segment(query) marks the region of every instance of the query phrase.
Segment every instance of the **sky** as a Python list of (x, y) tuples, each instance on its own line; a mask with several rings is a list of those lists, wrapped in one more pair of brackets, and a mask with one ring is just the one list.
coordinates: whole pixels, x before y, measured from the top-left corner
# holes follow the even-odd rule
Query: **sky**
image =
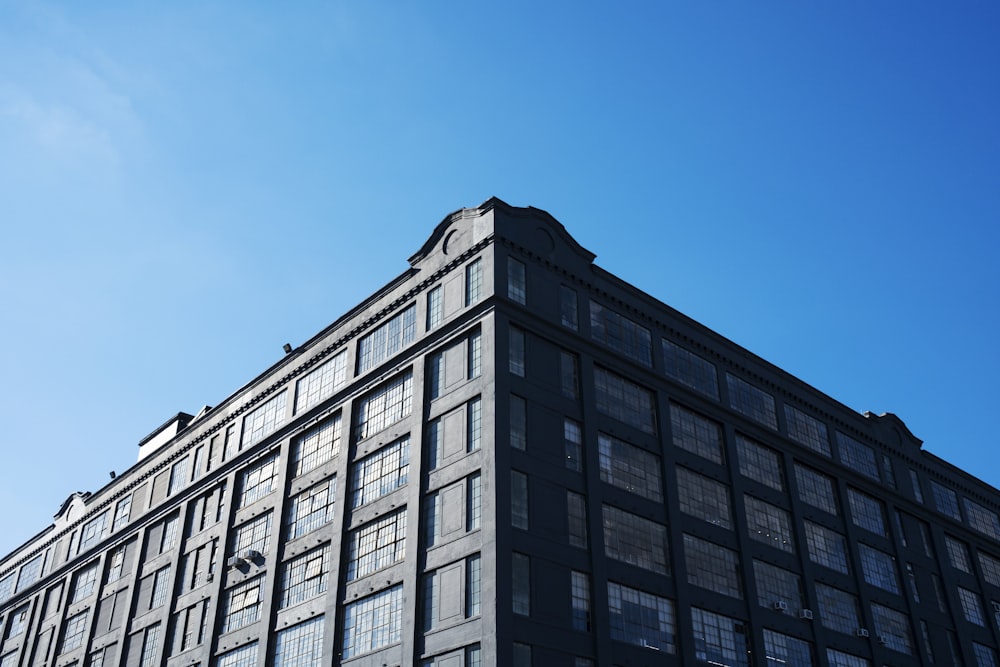
[(136, 461), (138, 442), (172, 415), (218, 403), (282, 357), (283, 343), (300, 344), (400, 273), (443, 216), (494, 197), (547, 210), (607, 269), (858, 411), (895, 412), (928, 450), (1000, 487), (1000, 450), (992, 423), (1000, 397), (1000, 263), (993, 257), (1000, 242), (1000, 5), (988, 2), (552, 2), (117, 2), (85, 3), (0, 0), (0, 507), (0, 553), (7, 553), (44, 529), (71, 492), (97, 490)]

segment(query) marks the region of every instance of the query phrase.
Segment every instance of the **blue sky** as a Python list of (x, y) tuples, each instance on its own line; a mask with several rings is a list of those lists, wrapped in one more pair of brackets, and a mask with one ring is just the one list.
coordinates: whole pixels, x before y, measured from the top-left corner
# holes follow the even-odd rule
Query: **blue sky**
[(897, 413), (932, 452), (1000, 486), (1000, 450), (992, 423), (997, 413), (1000, 204), (1000, 10), (995, 3), (802, 2), (461, 3), (5, 2), (0, 6), (0, 412), (2, 439), (0, 551), (5, 553), (44, 528), (70, 492), (95, 490), (135, 461), (138, 441), (172, 414), (217, 403), (282, 356), (282, 343), (299, 344), (407, 267), (406, 261), (446, 213), (496, 197), (550, 211), (608, 269), (855, 409)]

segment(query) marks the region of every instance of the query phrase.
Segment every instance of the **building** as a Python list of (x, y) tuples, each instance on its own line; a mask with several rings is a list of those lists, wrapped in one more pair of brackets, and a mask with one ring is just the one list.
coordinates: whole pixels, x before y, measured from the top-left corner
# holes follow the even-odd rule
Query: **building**
[(0, 562), (0, 667), (350, 665), (367, 666), (800, 665), (832, 666), (935, 665), (996, 666), (1000, 624), (1000, 496), (996, 490), (928, 453), (897, 417), (855, 412), (600, 268), (551, 215), (493, 200), (444, 218), (403, 274), (212, 409), (178, 414), (140, 443), (137, 464), (95, 493), (70, 496), (49, 527)]

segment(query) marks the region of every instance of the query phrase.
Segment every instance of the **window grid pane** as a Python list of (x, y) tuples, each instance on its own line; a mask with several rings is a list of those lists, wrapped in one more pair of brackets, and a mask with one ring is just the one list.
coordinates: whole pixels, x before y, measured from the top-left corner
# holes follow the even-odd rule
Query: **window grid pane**
[(392, 492), (406, 484), (408, 476), (409, 438), (406, 437), (381, 449), (358, 462), (354, 465), (352, 479), (352, 507), (356, 508)]
[(770, 394), (727, 372), (726, 375), (730, 406), (736, 411), (759, 423), (777, 430), (777, 419), (774, 398)]
[(347, 605), (344, 609), (344, 629), (342, 658), (346, 660), (360, 654), (367, 653), (400, 641), (402, 620), (402, 585), (398, 585)]
[(610, 634), (612, 639), (641, 646), (654, 648), (671, 654), (676, 653), (676, 625), (674, 603), (669, 599), (608, 581), (608, 599), (610, 618)]
[(320, 667), (322, 663), (323, 651), (324, 617), (319, 616), (308, 621), (277, 632), (275, 640), (274, 667)]
[(648, 367), (652, 367), (652, 348), (650, 331), (628, 318), (591, 300), (590, 309), (591, 337), (629, 358), (634, 360)]
[(372, 521), (351, 532), (349, 539), (349, 551), (347, 573), (347, 580), (350, 581), (365, 576), (399, 561), (405, 557), (406, 517), (406, 509)]
[(667, 376), (718, 401), (719, 395), (718, 378), (715, 365), (703, 358), (671, 342), (664, 339), (662, 343), (664, 358), (664, 371)]
[(681, 467), (676, 467), (677, 485), (680, 511), (703, 520), (711, 524), (728, 530), (732, 529), (730, 494), (728, 486), (722, 483)]
[(288, 539), (295, 539), (324, 525), (333, 519), (336, 482), (334, 477), (292, 497), (289, 501), (288, 520)]
[(331, 359), (309, 373), (298, 381), (296, 387), (296, 398), (295, 413), (298, 414), (327, 399), (347, 383), (347, 350), (342, 350)]
[(598, 434), (600, 476), (603, 481), (612, 485), (656, 502), (662, 501), (662, 492), (660, 476), (660, 457), (626, 442), (603, 433)]
[(297, 557), (283, 564), (280, 581), (281, 585), (280, 608), (285, 608), (305, 601), (321, 594), (326, 591), (328, 587), (330, 566), (330, 552), (329, 547), (322, 547)]
[(608, 505), (603, 505), (603, 520), (605, 544), (606, 556), (661, 574), (668, 574), (669, 568), (667, 558), (667, 533), (664, 525)]
[(411, 411), (413, 390), (412, 383), (412, 375), (408, 373), (403, 376), (390, 381), (365, 398), (360, 401), (357, 412), (357, 419), (356, 438), (360, 440), (376, 433), (408, 416)]
[(597, 409), (607, 415), (652, 435), (656, 435), (656, 426), (653, 393), (646, 389), (616, 374), (599, 367), (595, 367), (595, 384)]
[(378, 365), (414, 341), (416, 332), (416, 304), (412, 304), (403, 311), (394, 316), (371, 332), (360, 339), (358, 345), (358, 374), (364, 373)]
[(674, 446), (685, 450), (718, 464), (722, 464), (724, 460), (721, 425), (676, 404), (670, 404), (671, 413), (672, 439)]
[(293, 450), (293, 475), (298, 476), (315, 469), (330, 460), (339, 453), (341, 434), (341, 415), (339, 414), (310, 429), (295, 439)]

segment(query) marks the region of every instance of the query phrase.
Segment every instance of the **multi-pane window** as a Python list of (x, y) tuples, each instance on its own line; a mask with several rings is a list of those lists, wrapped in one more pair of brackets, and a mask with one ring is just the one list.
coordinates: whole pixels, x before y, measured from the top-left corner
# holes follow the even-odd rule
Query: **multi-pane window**
[(857, 597), (844, 591), (817, 582), (816, 587), (816, 593), (820, 618), (822, 625), (827, 628), (839, 632), (852, 635), (860, 628)]
[(610, 633), (612, 639), (641, 646), (654, 648), (671, 654), (676, 653), (676, 620), (674, 603), (669, 599), (608, 581), (608, 598)]
[(814, 667), (812, 646), (809, 642), (764, 628), (763, 633), (766, 667), (773, 667), (789, 665), (795, 667)]
[(662, 343), (664, 358), (664, 371), (667, 376), (714, 399), (719, 399), (718, 377), (715, 365), (700, 356), (689, 351), (676, 344), (664, 339)]
[(368, 334), (362, 337), (358, 343), (358, 374), (365, 373), (398, 352), (404, 347), (415, 340), (416, 330), (416, 304), (411, 304), (408, 308), (397, 314)]
[(281, 570), (280, 581), (281, 586), (280, 601), (280, 608), (285, 608), (305, 601), (323, 593), (327, 590), (328, 586), (330, 567), (330, 550), (328, 545), (304, 554), (284, 563)]
[(880, 643), (892, 650), (909, 655), (913, 655), (913, 645), (908, 617), (900, 611), (878, 604), (871, 604), (875, 632)]
[(467, 451), (470, 452), (478, 450), (481, 444), (482, 422), (482, 406), (481, 399), (477, 397), (467, 404)]
[(730, 495), (728, 486), (722, 483), (694, 472), (682, 467), (676, 467), (679, 508), (683, 513), (699, 518), (714, 525), (727, 529), (732, 529)]
[(363, 439), (378, 432), (408, 416), (412, 408), (412, 399), (413, 393), (412, 376), (409, 372), (388, 382), (360, 401), (357, 412), (356, 423), (356, 439)]
[(926, 621), (920, 620), (921, 635), (923, 640), (924, 652), (927, 663), (934, 664), (935, 660), (934, 655), (933, 646), (930, 639), (929, 627)]
[(784, 489), (783, 476), (782, 472), (783, 468), (780, 458), (777, 452), (758, 443), (740, 434), (736, 434), (736, 440), (740, 474), (779, 491)]
[(511, 326), (509, 330), (509, 372), (513, 375), (521, 377), (525, 377), (525, 332), (519, 328)]
[(977, 667), (998, 667), (997, 655), (992, 647), (975, 642), (972, 642), (973, 653), (977, 662)]
[(16, 592), (18, 593), (24, 590), (37, 581), (41, 576), (46, 555), (42, 554), (25, 563), (21, 568), (17, 583)]
[(223, 602), (223, 618), (221, 632), (226, 633), (253, 623), (260, 619), (262, 602), (262, 588), (265, 576), (261, 575), (249, 581), (245, 582), (226, 591)]
[(596, 366), (594, 370), (597, 409), (607, 415), (650, 434), (656, 434), (656, 425), (653, 393), (646, 389), (612, 372)]
[(959, 507), (957, 494), (952, 490), (945, 487), (931, 479), (930, 484), (932, 495), (936, 509), (943, 514), (957, 521), (961, 521), (961, 515)]
[(184, 651), (202, 644), (207, 634), (208, 610), (208, 599), (203, 599), (190, 606), (180, 610), (174, 615), (173, 632), (173, 646), (175, 651)]
[(218, 657), (215, 667), (254, 667), (257, 663), (257, 655), (258, 643), (255, 641), (251, 643), (232, 650), (222, 654)]
[(726, 377), (730, 406), (738, 412), (772, 429), (777, 429), (777, 421), (775, 403), (773, 396), (743, 380), (727, 372)]
[(568, 539), (569, 545), (586, 549), (588, 545), (588, 536), (585, 498), (580, 494), (567, 490), (567, 505)]
[(578, 304), (576, 291), (564, 285), (560, 285), (560, 320), (562, 325), (576, 331), (578, 328)]
[(270, 399), (245, 417), (243, 423), (242, 442), (244, 447), (248, 446), (260, 441), (274, 430), (284, 421), (286, 409), (287, 391), (282, 391), (281, 393)]
[(660, 574), (668, 574), (667, 547), (667, 531), (664, 525), (609, 505), (603, 505), (603, 517), (605, 552), (607, 556)]
[(467, 376), (469, 380), (480, 376), (482, 371), (482, 338), (481, 331), (477, 331), (470, 336), (468, 340), (468, 358), (467, 362), (468, 368)]
[(295, 412), (298, 414), (330, 397), (347, 383), (347, 350), (342, 350), (331, 359), (309, 373), (297, 382)]
[(152, 589), (150, 598), (149, 609), (157, 608), (166, 603), (169, 591), (170, 575), (170, 566), (157, 570), (153, 575)]
[(827, 657), (830, 667), (871, 667), (871, 663), (868, 659), (836, 650), (832, 648), (827, 648)]
[(242, 554), (250, 550), (256, 551), (262, 554), (267, 552), (270, 535), (272, 512), (268, 512), (247, 522), (236, 528), (234, 538), (234, 554)]
[(163, 523), (162, 533), (159, 546), (159, 553), (164, 553), (173, 548), (176, 542), (180, 524), (179, 514), (175, 513)]
[(688, 534), (683, 534), (683, 541), (688, 583), (718, 593), (739, 599), (743, 597), (739, 571), (739, 559), (736, 552), (717, 544), (703, 540)]
[(971, 561), (967, 547), (965, 543), (951, 536), (945, 535), (945, 544), (950, 564), (957, 569), (970, 574), (972, 571)]
[(189, 457), (184, 457), (172, 465), (170, 470), (167, 495), (173, 495), (182, 489), (186, 484), (188, 480), (188, 471)]
[(967, 498), (963, 498), (963, 502), (965, 507), (967, 522), (972, 528), (996, 540), (1000, 540), (1000, 519), (996, 513)]
[(320, 616), (276, 632), (273, 662), (273, 667), (321, 667), (323, 654), (324, 616)]
[(29, 605), (26, 605), (14, 611), (9, 615), (7, 631), (7, 638), (9, 639), (23, 633), (27, 627), (29, 615)]
[(243, 508), (262, 498), (275, 490), (279, 472), (279, 456), (277, 452), (248, 467), (242, 474), (241, 491), (238, 507)]
[(746, 494), (745, 499), (745, 510), (749, 534), (751, 539), (768, 545), (789, 553), (794, 553), (794, 544), (790, 516), (787, 511)]
[(131, 504), (133, 495), (129, 494), (116, 503), (113, 524), (113, 530), (117, 530), (127, 524), (130, 517)]
[(512, 663), (511, 667), (533, 667), (532, 654), (532, 650), (530, 645), (519, 642), (514, 642), (512, 649)]
[(966, 620), (979, 626), (985, 627), (985, 616), (983, 608), (982, 599), (979, 594), (971, 590), (966, 589), (962, 587), (958, 587), (958, 597)]
[(14, 591), (15, 573), (12, 573), (0, 579), (0, 603), (4, 602), (11, 597)]
[(979, 560), (983, 576), (987, 583), (1000, 588), (1000, 559), (984, 552), (978, 552)]
[(65, 621), (60, 649), (60, 653), (65, 653), (70, 651), (79, 647), (83, 642), (89, 610), (77, 614), (69, 618)]
[(341, 416), (339, 412), (331, 418), (311, 428), (293, 440), (292, 455), (293, 475), (297, 476), (317, 468), (331, 459), (339, 453), (341, 437)]
[(675, 446), (695, 454), (720, 465), (724, 461), (721, 425), (698, 414), (676, 404), (671, 404), (670, 408), (672, 432), (672, 441)]
[(827, 476), (797, 463), (795, 463), (795, 474), (799, 497), (805, 503), (834, 515), (838, 512), (833, 480)]
[(526, 267), (523, 263), (511, 257), (507, 257), (507, 297), (513, 301), (522, 305), (526, 303)]
[(512, 469), (511, 474), (511, 522), (513, 527), (521, 529), (527, 530), (529, 526), (528, 478), (526, 474)]
[[(146, 628), (143, 632), (143, 637), (141, 647), (141, 653), (139, 661), (139, 667), (151, 667), (155, 664), (159, 648), (160, 622)], [(221, 660), (219, 665), (222, 665)]]
[(698, 608), (692, 608), (692, 620), (696, 662), (711, 665), (725, 665), (731, 667), (747, 667), (750, 650), (745, 622)]
[(579, 386), (579, 365), (577, 355), (563, 350), (560, 353), (560, 380), (561, 392), (563, 396), (572, 399), (578, 398)]
[(914, 497), (919, 503), (924, 503), (924, 499), (919, 476), (916, 470), (910, 469), (909, 474)]
[(328, 523), (333, 517), (336, 486), (336, 478), (331, 478), (292, 497), (289, 501), (287, 525), (288, 524), (287, 539), (295, 539)]
[(352, 476), (352, 507), (356, 508), (394, 491), (407, 483), (409, 463), (409, 437), (404, 437), (370, 455), (354, 464)]
[(648, 499), (658, 502), (662, 500), (662, 489), (660, 471), (660, 457), (647, 451), (604, 433), (599, 433), (598, 438), (600, 473), (602, 481)]
[(480, 528), (482, 508), (481, 483), (481, 475), (477, 472), (467, 478), (466, 513), (466, 527), (467, 531), (476, 530)]
[(349, 555), (347, 571), (348, 581), (368, 575), (403, 559), (405, 552), (406, 520), (406, 509), (402, 510), (370, 522), (351, 532), (349, 539)]
[(785, 404), (785, 413), (787, 425), (787, 434), (790, 439), (810, 449), (827, 457), (831, 457), (831, 449), (826, 424), (790, 405)]
[(842, 464), (874, 480), (879, 481), (879, 472), (874, 449), (837, 430), (836, 435), (839, 453), (839, 458)]
[(582, 430), (579, 423), (569, 418), (564, 418), (564, 436), (563, 438), (566, 467), (577, 472), (582, 472)]
[(531, 591), (530, 558), (525, 554), (514, 552), (512, 556), (512, 611), (516, 614), (530, 617), (531, 609)]
[[(20, 652), (16, 649), (4, 655), (0, 655), (0, 667), (17, 667), (18, 658)], [(102, 664), (95, 661), (92, 656), (90, 663), (91, 667), (102, 667)]]
[(848, 565), (846, 541), (843, 535), (821, 525), (806, 521), (804, 525), (807, 544), (810, 560), (816, 563), (845, 574), (848, 572)]
[[(81, 530), (80, 539), (77, 553), (80, 553), (94, 545), (102, 539), (106, 534), (106, 530), (108, 525), (109, 513), (105, 511), (95, 518), (84, 524)], [(19, 580), (18, 591), (24, 590)]]
[(920, 603), (920, 594), (917, 585), (916, 574), (913, 565), (910, 563), (906, 563), (905, 566), (907, 582), (913, 601), (918, 604)]
[(896, 490), (896, 478), (892, 462), (892, 458), (887, 454), (883, 454), (881, 458), (882, 462), (882, 473), (883, 483), (892, 490)]
[(126, 545), (123, 544), (111, 551), (107, 559), (108, 567), (107, 583), (111, 583), (120, 579), (124, 572), (126, 552)]
[(526, 450), (526, 436), (527, 430), (526, 425), (527, 413), (527, 408), (525, 399), (519, 396), (511, 394), (510, 399), (510, 446), (516, 449)]
[(591, 335), (593, 339), (603, 343), (612, 349), (648, 367), (652, 367), (652, 348), (650, 331), (628, 318), (591, 300), (590, 305), (590, 313)]
[(572, 626), (574, 630), (586, 632), (591, 631), (590, 580), (586, 573), (571, 570), (571, 590)]
[(881, 536), (886, 536), (883, 505), (879, 500), (852, 488), (848, 488), (848, 497), (853, 523), (857, 526)]
[(899, 589), (895, 558), (889, 554), (860, 543), (858, 547), (864, 579), (869, 584), (890, 592), (899, 594)]
[(797, 609), (802, 607), (802, 588), (800, 578), (798, 574), (759, 560), (753, 559), (754, 580), (756, 585), (759, 606), (780, 610), (784, 608)]
[(75, 604), (87, 598), (94, 593), (97, 582), (100, 574), (99, 563), (95, 562), (94, 563), (76, 573), (72, 594), (69, 600), (69, 604)]
[(426, 327), (428, 331), (432, 330), (440, 325), (443, 321), (443, 287), (439, 285), (428, 291), (427, 296), (427, 320)]
[(466, 560), (466, 617), (470, 618), (481, 614), (481, 582), (482, 576), (481, 559), (479, 554), (475, 554)]
[(481, 259), (478, 258), (466, 266), (465, 277), (465, 285), (466, 289), (465, 296), (465, 305), (469, 306), (479, 301), (482, 297), (483, 281), (483, 275)]

